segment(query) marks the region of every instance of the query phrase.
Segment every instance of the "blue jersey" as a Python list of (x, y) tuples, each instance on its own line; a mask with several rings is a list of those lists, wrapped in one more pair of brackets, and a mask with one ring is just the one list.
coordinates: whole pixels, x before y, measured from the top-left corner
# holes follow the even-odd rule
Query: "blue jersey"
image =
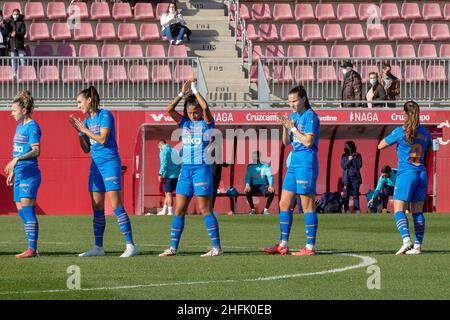
[(206, 151), (211, 141), (212, 130), (215, 126), (214, 120), (209, 124), (202, 118), (197, 121), (191, 121), (188, 117), (183, 117), (181, 121), (178, 125), (182, 130), (182, 165), (210, 165), (209, 161), (207, 161)]
[(104, 109), (100, 109), (92, 119), (89, 115), (84, 121), (85, 126), (96, 135), (100, 135), (100, 128), (109, 128), (110, 130), (106, 143), (103, 145), (92, 139), (90, 139), (91, 149), (91, 157), (94, 162), (98, 163), (102, 163), (107, 162), (111, 160), (116, 160), (120, 159), (120, 158), (116, 141), (116, 133), (114, 121), (114, 117), (110, 111)]
[[(25, 124), (21, 123), (20, 122), (17, 126), (13, 141), (13, 158), (18, 157), (30, 152), (32, 150), (32, 146), (39, 145), (41, 136), (41, 130), (39, 126), (36, 121), (32, 120)], [(14, 169), (15, 174), (19, 173), (25, 170), (31, 170), (38, 169), (38, 162), (37, 158), (34, 158), (26, 160), (18, 161)]]
[(320, 121), (316, 113), (311, 108), (306, 110), (301, 114), (295, 112), (291, 114), (289, 119), (294, 122), (294, 124), (300, 133), (307, 134), (307, 133), (314, 134), (314, 141), (312, 147), (308, 148), (299, 140), (295, 136), (292, 132), (290, 133), (293, 149), (291, 155), (290, 167), (294, 168), (298, 167), (309, 168), (318, 168), (318, 160), (317, 156), (320, 130)]
[(429, 131), (423, 126), (419, 126), (416, 136), (411, 144), (408, 144), (405, 139), (404, 127), (398, 127), (384, 139), (390, 145), (397, 144), (398, 168), (398, 172), (400, 173), (407, 170), (420, 171), (425, 170), (424, 159), (425, 152), (432, 146), (432, 140)]
[(262, 163), (248, 165), (245, 179), (246, 185), (252, 186), (253, 185), (265, 185), (274, 186), (274, 179), (270, 169), (270, 166), (266, 163), (260, 162)]

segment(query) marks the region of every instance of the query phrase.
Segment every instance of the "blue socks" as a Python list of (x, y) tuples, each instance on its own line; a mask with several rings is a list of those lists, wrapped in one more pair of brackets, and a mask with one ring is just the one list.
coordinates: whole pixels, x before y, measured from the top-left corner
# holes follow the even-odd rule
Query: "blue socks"
[(399, 211), (395, 213), (395, 221), (398, 229), (403, 240), (404, 239), (410, 238), (408, 220), (406, 214), (405, 215), (404, 211)]
[(105, 211), (103, 210), (94, 210), (93, 226), (95, 241), (95, 245), (99, 247), (103, 247), (103, 240), (105, 228), (106, 221), (105, 218)]
[(122, 232), (125, 237), (127, 245), (128, 244), (134, 244), (132, 236), (132, 232), (131, 223), (128, 216), (123, 207), (118, 207), (118, 208), (114, 210), (114, 214), (117, 216), (119, 225)]
[(311, 212), (309, 213), (305, 213), (305, 219), (306, 239), (306, 244), (308, 248), (309, 249), (313, 249), (315, 245), (318, 226), (318, 222), (317, 213), (315, 212)]
[(289, 239), (290, 232), (293, 220), (293, 211), (291, 210), (289, 211), (280, 211), (279, 217), (280, 229), (280, 234), (281, 232), (280, 238), (282, 245), (285, 245)]
[(208, 234), (211, 240), (212, 246), (212, 247), (221, 248), (220, 241), (219, 228), (217, 219), (214, 214), (210, 214), (203, 217), (204, 219), (205, 226), (208, 232)]
[(35, 206), (23, 206), (21, 210), (19, 210), (19, 214), (24, 222), (25, 231), (29, 249), (36, 251), (37, 249), (37, 243), (39, 231), (39, 226), (38, 221), (36, 217), (35, 210)]
[(418, 212), (420, 213), (413, 213), (414, 226), (415, 234), (415, 244), (418, 245), (422, 245), (423, 240), (424, 236), (425, 226), (425, 218), (423, 212)]
[(180, 239), (184, 228), (185, 222), (185, 217), (183, 216), (176, 216), (176, 214), (173, 218), (171, 226), (171, 248), (175, 249), (176, 251), (178, 248)]

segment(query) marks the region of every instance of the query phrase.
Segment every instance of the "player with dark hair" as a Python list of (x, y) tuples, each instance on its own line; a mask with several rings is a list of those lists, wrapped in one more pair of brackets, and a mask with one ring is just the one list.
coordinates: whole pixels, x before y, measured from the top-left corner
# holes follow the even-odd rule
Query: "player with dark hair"
[(165, 195), (164, 204), (162, 211), (157, 214), (160, 215), (165, 215), (167, 210), (169, 215), (173, 215), (173, 201), (172, 192), (176, 190), (176, 186), (180, 170), (180, 161), (178, 151), (170, 146), (165, 140), (160, 140), (158, 143), (158, 147), (160, 150), (160, 168), (158, 178), (159, 182), (163, 183), (163, 191)]
[(379, 195), (382, 203), (382, 212), (387, 214), (387, 207), (389, 196), (392, 196), (394, 192), (394, 189), (397, 177), (397, 168), (392, 168), (388, 165), (384, 165), (382, 169), (377, 185), (368, 203), (368, 207), (372, 208), (375, 213), (377, 208), (373, 208), (375, 201)]

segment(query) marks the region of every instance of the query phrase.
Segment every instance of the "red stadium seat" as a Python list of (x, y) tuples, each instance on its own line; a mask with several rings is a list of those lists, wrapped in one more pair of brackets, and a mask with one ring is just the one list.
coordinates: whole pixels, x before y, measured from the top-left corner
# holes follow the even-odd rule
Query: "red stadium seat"
[(104, 44), (102, 47), (101, 52), (101, 56), (104, 57), (122, 57), (120, 48), (118, 44)]
[(187, 50), (185, 45), (181, 45), (173, 46), (175, 45), (170, 45), (168, 49), (168, 57), (188, 57)]
[(431, 27), (431, 39), (433, 40), (446, 41), (450, 40), (450, 33), (448, 24), (444, 23), (440, 23), (436, 24), (433, 24)]
[(110, 19), (111, 17), (109, 5), (109, 2), (92, 2), (90, 10), (92, 19)]
[(280, 30), (280, 40), (283, 41), (300, 41), (301, 37), (298, 28), (296, 24), (282, 24)]
[(157, 82), (155, 83), (167, 82), (172, 80), (172, 76), (171, 74), (170, 67), (167, 65), (155, 65), (157, 66), (153, 66), (151, 76), (152, 81)]
[(290, 45), (288, 46), (287, 55), (289, 57), (293, 57), (306, 58), (307, 56), (306, 49), (304, 45)]
[[(250, 81), (253, 83), (258, 83), (258, 66), (256, 65), (252, 65), (250, 70)], [(264, 65), (263, 70), (264, 68), (265, 78), (268, 79), (269, 77), (269, 69), (267, 65)]]
[(395, 41), (402, 40), (409, 40), (409, 37), (407, 33), (405, 24), (401, 23), (390, 23), (388, 29), (388, 39), (391, 40), (397, 40)]
[(381, 16), (381, 13), (379, 7), (374, 3), (360, 3), (358, 11), (359, 20), (367, 20), (372, 17), (372, 18)]
[(289, 83), (293, 81), (293, 78), (291, 68), (287, 65), (279, 65), (275, 64), (273, 68), (273, 72), (270, 80), (274, 83), (279, 84), (285, 83)]
[(446, 20), (450, 20), (450, 3), (446, 3), (444, 7), (444, 19)]
[(256, 40), (258, 39), (258, 35), (255, 29), (255, 25), (251, 24), (247, 24), (246, 29), (246, 39), (249, 40)]
[(333, 6), (331, 3), (318, 3), (316, 6), (315, 11), (315, 15), (318, 21), (323, 21), (333, 20), (337, 18), (336, 17)]
[(35, 46), (34, 56), (41, 57), (43, 57), (54, 56), (54, 52), (53, 47), (51, 44), (40, 44)]
[(142, 46), (139, 44), (126, 44), (124, 47), (123, 52), (123, 56), (126, 57), (143, 57), (143, 53)]
[(110, 83), (125, 82), (128, 78), (124, 65), (109, 65), (107, 71), (107, 82)]
[(150, 80), (148, 67), (145, 65), (134, 65), (130, 67), (129, 73), (130, 77), (130, 81), (133, 83), (142, 82), (147, 82)]
[(68, 40), (72, 38), (68, 23), (66, 22), (56, 22), (52, 24), (51, 35), (52, 39), (55, 40)]
[(42, 2), (27, 2), (25, 5), (25, 10), (24, 12), (25, 20), (43, 19), (45, 16), (44, 10)]
[(421, 19), (422, 17), (419, 7), (418, 3), (406, 3), (406, 2), (402, 4), (401, 11), (401, 15), (403, 19), (413, 20), (416, 19)]
[(399, 19), (401, 18), (399, 12), (397, 4), (395, 2), (393, 3), (381, 3), (380, 9), (381, 11), (381, 19), (384, 20), (390, 20)]
[(344, 39), (341, 28), (340, 24), (336, 24), (333, 23), (324, 25), (323, 30), (323, 38), (327, 41), (333, 41), (342, 40)]
[(84, 81), (89, 83), (96, 82), (100, 82), (104, 81), (104, 71), (102, 66), (98, 65), (89, 65), (85, 67), (84, 74)]
[(162, 15), (163, 14), (167, 11), (169, 4), (170, 3), (166, 2), (164, 3), (158, 3), (156, 9), (156, 19), (158, 19), (159, 20)]
[(151, 3), (139, 3), (139, 2), (135, 4), (134, 11), (134, 18), (137, 20), (151, 20), (155, 18), (155, 13), (154, 15), (153, 7)]
[(418, 50), (418, 57), (425, 58), (436, 58), (438, 57), (436, 47), (434, 44), (420, 44)]
[(5, 19), (10, 17), (11, 16), (14, 9), (19, 9), (21, 13), (22, 12), (22, 8), (20, 2), (7, 2), (5, 1), (3, 5), (3, 16)]
[(79, 48), (79, 56), (82, 57), (98, 57), (99, 55), (98, 49), (96, 44), (81, 44)]
[(250, 11), (248, 7), (245, 3), (240, 3), (239, 10), (239, 17), (242, 19), (246, 20), (250, 20), (252, 18), (251, 15)]
[(322, 57), (328, 58), (326, 57), (329, 57), (328, 49), (326, 45), (312, 45), (310, 46), (309, 57), (319, 58)]
[(372, 53), (370, 45), (362, 44), (360, 45), (354, 45), (352, 55), (353, 57), (364, 58), (370, 58), (372, 57)]
[(117, 20), (127, 19), (131, 19), (133, 16), (130, 4), (127, 2), (121, 2), (119, 3), (117, 2), (113, 4), (112, 11), (112, 17)]
[(334, 66), (328, 65), (319, 65), (317, 68), (317, 82), (320, 83), (332, 82), (336, 82), (337, 80), (336, 70)]
[(160, 33), (160, 29), (158, 25), (154, 23), (145, 23), (140, 26), (140, 40), (145, 40), (143, 41), (150, 40), (160, 40), (161, 38)]
[(352, 41), (365, 40), (366, 38), (364, 34), (363, 28), (361, 24), (347, 24), (345, 27), (345, 39), (348, 41)]
[(315, 81), (315, 79), (314, 70), (312, 66), (308, 65), (299, 65), (295, 67), (294, 76), (294, 78), (296, 82), (300, 83), (308, 81)]
[(190, 79), (192, 79), (194, 75), (193, 71), (192, 66), (188, 65), (176, 65), (174, 69), (174, 78), (175, 82), (183, 82), (183, 83)]
[(288, 3), (276, 3), (273, 8), (273, 16), (275, 21), (289, 20), (293, 20), (294, 18), (291, 7), (292, 6)]
[(68, 83), (81, 82), (82, 78), (80, 66), (76, 65), (71, 65), (73, 66), (63, 66), (62, 73), (62, 80), (64, 83)]
[(424, 81), (425, 80), (424, 71), (421, 65), (408, 65), (406, 66), (405, 67), (405, 82), (407, 83)]
[(295, 20), (299, 21), (300, 20), (302, 21), (307, 20), (314, 20), (316, 19), (313, 8), (311, 3), (297, 3), (295, 7)]
[(116, 39), (116, 35), (115, 30), (113, 23), (107, 22), (101, 22), (97, 24), (96, 31), (96, 39), (99, 40), (114, 40)]
[(362, 82), (368, 82), (369, 80), (369, 75), (371, 72), (375, 72), (379, 75), (380, 73), (378, 67), (373, 65), (364, 65), (364, 63), (361, 67), (361, 71), (360, 75), (361, 75)]
[(82, 40), (82, 41), (86, 40), (90, 40), (94, 38), (93, 30), (90, 22), (81, 22), (78, 27), (74, 29), (74, 39), (77, 40)]
[(412, 23), (410, 26), (410, 32), (409, 30), (410, 38), (413, 40), (426, 40), (430, 39), (430, 37), (426, 23)]
[(431, 3), (425, 2), (423, 5), (423, 18), (427, 20), (436, 20), (443, 19), (442, 10), (441, 12), (440, 4), (438, 3)]
[(394, 54), (392, 46), (389, 44), (378, 44), (380, 45), (376, 45), (374, 51), (374, 57), (383, 58), (393, 58), (394, 56)]
[(12, 67), (8, 65), (0, 65), (0, 83), (8, 83), (13, 81), (13, 76)]
[(146, 46), (146, 56), (149, 57), (166, 57), (166, 52), (165, 54), (164, 46), (160, 44), (151, 44)]
[(74, 2), (69, 5), (68, 10), (69, 17), (74, 18), (86, 19), (89, 18), (89, 13), (88, 11), (86, 2)]
[[(255, 45), (253, 46), (252, 55), (252, 63), (255, 63), (259, 60), (257, 59), (263, 56), (262, 51), (262, 49), (260, 45)], [(248, 60), (248, 55), (247, 50), (248, 52), (248, 48), (246, 45), (244, 52), (244, 58), (245, 56)]]
[(265, 3), (256, 3), (252, 5), (252, 19), (255, 20), (272, 20), (272, 17), (270, 9), (269, 4)]
[(258, 33), (258, 37), (260, 41), (275, 41), (279, 40), (279, 38), (277, 28), (275, 24), (260, 24), (259, 26)]
[[(285, 53), (284, 48), (282, 45), (268, 45), (266, 48), (265, 52), (265, 56), (268, 57), (285, 57)], [(271, 59), (270, 59), (267, 61), (275, 61)]]
[(416, 56), (416, 54), (414, 46), (410, 44), (399, 44), (397, 47), (396, 53), (396, 57), (401, 58), (415, 58)]
[(59, 71), (57, 67), (57, 66), (52, 65), (50, 66), (42, 66), (40, 67), (39, 76), (39, 82), (45, 84), (58, 82), (59, 80)]
[(450, 58), (450, 44), (441, 44), (440, 49), (440, 55), (438, 55), (442, 58)]
[(130, 40), (137, 40), (140, 38), (139, 37), (137, 33), (136, 24), (134, 23), (120, 23), (118, 27), (118, 36), (119, 40), (125, 41)]
[(448, 80), (445, 67), (442, 65), (429, 65), (427, 69), (427, 73), (426, 77), (427, 81), (432, 82), (445, 82)]
[(384, 25), (382, 24), (368, 24), (367, 27), (366, 32), (367, 36), (367, 40), (372, 41), (387, 40), (387, 38)]
[(302, 29), (302, 37), (304, 41), (310, 41), (321, 40), (323, 39), (321, 34), (320, 27), (318, 24), (303, 24)]
[(48, 2), (47, 7), (47, 17), (51, 20), (64, 19), (68, 16), (67, 15), (65, 4), (64, 2)]
[(30, 24), (29, 35), (29, 40), (33, 41), (44, 40), (49, 40), (50, 38), (49, 29), (48, 31), (47, 23), (45, 22), (34, 22)]
[(76, 57), (76, 53), (75, 46), (72, 44), (59, 44), (57, 48), (57, 56), (70, 57)]
[(19, 66), (18, 69), (17, 75), (17, 79), (18, 83), (32, 83), (37, 82), (37, 78), (36, 71), (34, 67), (35, 66)]
[(345, 20), (356, 20), (357, 18), (355, 7), (353, 3), (339, 3), (337, 7), (337, 18), (342, 21)]
[(333, 45), (331, 48), (331, 57), (347, 58), (350, 57), (350, 51), (348, 46), (346, 45)]

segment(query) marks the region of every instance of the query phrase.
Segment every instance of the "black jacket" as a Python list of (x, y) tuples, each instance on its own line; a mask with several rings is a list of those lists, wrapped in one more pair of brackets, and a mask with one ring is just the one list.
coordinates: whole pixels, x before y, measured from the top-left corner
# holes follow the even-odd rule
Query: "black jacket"
[(3, 21), (1, 22), (0, 23), (0, 33), (2, 34), (3, 42), (0, 42), (0, 45), (3, 45), (8, 46), (8, 39), (10, 31), (8, 22), (4, 21)]
[(9, 42), (10, 46), (10, 50), (24, 50), (24, 39), (26, 32), (26, 26), (24, 20), (24, 15), (19, 15), (17, 21), (14, 21), (11, 15), (11, 19), (9, 23), (10, 33), (14, 31), (16, 32), (16, 36), (14, 38), (10, 36)]
[(357, 181), (360, 185), (362, 183), (362, 179), (361, 175), (360, 170), (362, 166), (362, 158), (360, 154), (358, 153), (353, 154), (352, 160), (349, 160), (349, 155), (348, 155), (344, 153), (342, 156), (341, 161), (341, 166), (343, 170), (342, 182), (344, 186), (348, 185), (348, 183), (352, 181), (353, 182)]
[(378, 82), (375, 86), (368, 89), (370, 90), (373, 88), (374, 94), (374, 95), (371, 102), (372, 103), (372, 107), (383, 107), (386, 105), (383, 103), (374, 103), (374, 101), (381, 100), (388, 100), (387, 97), (386, 92), (383, 86), (379, 83)]

